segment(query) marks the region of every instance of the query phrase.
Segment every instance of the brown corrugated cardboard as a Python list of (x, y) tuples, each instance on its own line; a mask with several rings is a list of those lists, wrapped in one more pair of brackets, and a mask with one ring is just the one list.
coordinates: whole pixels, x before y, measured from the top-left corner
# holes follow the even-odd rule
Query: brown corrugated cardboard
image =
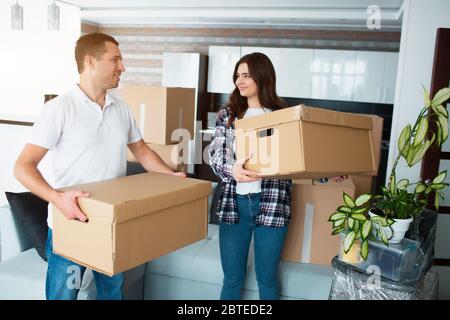
[(345, 192), (354, 198), (355, 187), (351, 179), (347, 179), (342, 182), (338, 183), (331, 181), (323, 184), (319, 183), (313, 184), (312, 180), (293, 180), (291, 218), (281, 259), (287, 261), (330, 265), (333, 257), (338, 254), (340, 245), (340, 237), (330, 235), (332, 230), (328, 219), (330, 215), (343, 201), (343, 192)]
[(376, 177), (374, 176), (363, 174), (355, 174), (349, 176), (352, 180), (354, 184), (356, 189), (355, 192), (355, 197), (357, 197), (365, 193), (372, 193), (375, 191), (374, 189), (376, 181)]
[(371, 172), (365, 173), (364, 174), (372, 176), (374, 176), (378, 175), (379, 165), (380, 165), (381, 153), (381, 148), (383, 129), (383, 124), (384, 120), (382, 117), (375, 115), (366, 115), (360, 114), (367, 117), (369, 117), (372, 121), (373, 128), (372, 131), (372, 136), (375, 164), (375, 170)]
[(337, 176), (352, 173), (370, 172), (375, 170), (375, 162), (372, 138), (372, 120), (368, 117), (355, 114), (339, 112), (299, 105), (259, 116), (236, 120), (236, 151), (238, 160), (243, 158), (252, 153), (252, 158), (245, 164), (245, 168), (262, 173), (264, 177), (285, 178), (299, 178), (304, 179)]
[(80, 264), (109, 275), (117, 274), (204, 238), (207, 236), (207, 202), (211, 187), (211, 182), (155, 173), (145, 173), (132, 176), (81, 185), (63, 189), (64, 190), (83, 190), (91, 193), (89, 198), (78, 198), (78, 203), (83, 212), (88, 216), (89, 221), (85, 223), (66, 219), (54, 206), (53, 223), (53, 247), (55, 252)]
[[(182, 142), (178, 144), (168, 145), (152, 144), (148, 143), (147, 145), (159, 156), (168, 167), (175, 171), (180, 171), (187, 172), (187, 143)], [(137, 161), (131, 152), (127, 148), (127, 161)]]
[[(145, 142), (165, 145), (180, 142), (179, 136), (189, 134), (188, 140), (193, 139), (194, 135), (195, 94), (195, 89), (191, 88), (177, 88), (155, 87), (140, 85), (128, 85), (120, 88), (120, 93), (125, 101), (130, 107), (139, 126)], [(171, 139), (173, 131), (177, 129), (184, 129), (188, 131), (178, 132), (175, 135), (174, 140)]]

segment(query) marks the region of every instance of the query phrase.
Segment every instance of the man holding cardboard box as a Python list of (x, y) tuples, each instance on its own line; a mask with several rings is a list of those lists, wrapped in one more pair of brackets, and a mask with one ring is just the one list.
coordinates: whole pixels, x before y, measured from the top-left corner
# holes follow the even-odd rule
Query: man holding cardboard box
[[(72, 90), (46, 103), (39, 117), (33, 127), (32, 135), (16, 162), (14, 173), (17, 179), (32, 192), (57, 207), (67, 219), (74, 219), (84, 223), (88, 220), (77, 204), (77, 197), (89, 197), (89, 193), (79, 190), (62, 192), (55, 189), (69, 186), (120, 177), (126, 175), (126, 146), (146, 170), (186, 177), (185, 173), (175, 172), (168, 167), (164, 163), (144, 142), (130, 110), (124, 102), (106, 91), (118, 86), (121, 73), (125, 71), (117, 40), (107, 35), (96, 32), (79, 37), (75, 49), (75, 56), (80, 77), (80, 81)], [(46, 299), (76, 299), (79, 289), (69, 279), (78, 273), (81, 278), (86, 268), (52, 252), (52, 213), (49, 205), (47, 251), (48, 266), (46, 286)], [(119, 274), (112, 277), (94, 271), (98, 297), (102, 299), (122, 299), (123, 274)], [(36, 167), (49, 150), (53, 151), (54, 176), (55, 182), (52, 188)]]

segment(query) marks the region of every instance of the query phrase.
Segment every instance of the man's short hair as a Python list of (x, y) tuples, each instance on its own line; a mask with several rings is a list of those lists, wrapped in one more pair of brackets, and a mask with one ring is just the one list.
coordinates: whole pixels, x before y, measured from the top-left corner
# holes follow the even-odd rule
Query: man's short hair
[(77, 41), (75, 48), (75, 58), (77, 65), (78, 72), (81, 74), (84, 69), (84, 59), (86, 55), (90, 55), (97, 58), (103, 55), (106, 51), (105, 42), (110, 42), (118, 46), (119, 44), (113, 37), (106, 34), (96, 32), (81, 36)]

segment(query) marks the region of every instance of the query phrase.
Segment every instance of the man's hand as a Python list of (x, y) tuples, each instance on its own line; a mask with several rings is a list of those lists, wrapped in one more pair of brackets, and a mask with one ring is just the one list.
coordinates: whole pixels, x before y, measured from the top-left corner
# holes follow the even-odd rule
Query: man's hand
[(244, 159), (237, 160), (233, 166), (232, 171), (233, 178), (238, 182), (250, 182), (257, 181), (261, 179), (261, 174), (257, 172), (249, 170), (247, 170), (243, 168), (243, 164), (248, 161), (251, 157), (251, 153), (249, 156)]
[(348, 176), (346, 175), (342, 176), (339, 176), (331, 177), (332, 180), (337, 183), (344, 181), (346, 179), (348, 179)]
[(188, 177), (186, 176), (188, 175), (184, 172), (173, 172), (172, 175), (184, 178)]
[(58, 192), (55, 201), (54, 199), (54, 204), (62, 213), (68, 220), (75, 219), (85, 223), (88, 219), (86, 215), (82, 212), (78, 205), (77, 200), (78, 197), (88, 197), (91, 195), (85, 191), (77, 190), (72, 190), (70, 191), (62, 192)]

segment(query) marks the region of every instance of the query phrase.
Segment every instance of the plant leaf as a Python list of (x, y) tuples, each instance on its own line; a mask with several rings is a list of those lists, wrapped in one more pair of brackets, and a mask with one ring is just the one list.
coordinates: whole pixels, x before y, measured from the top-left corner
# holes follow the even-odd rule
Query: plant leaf
[(380, 228), (379, 231), (380, 236), (382, 241), (385, 245), (388, 245), (388, 239), (383, 228)]
[(355, 220), (351, 218), (348, 218), (348, 227), (351, 229), (353, 229)]
[(415, 152), (414, 157), (413, 157), (409, 166), (411, 167), (413, 166), (421, 160), (431, 145), (430, 141), (428, 140), (426, 140), (423, 144), (419, 146), (418, 150)]
[(426, 185), (425, 185), (421, 183), (419, 183), (416, 187), (414, 192), (417, 194), (421, 193), (426, 189)]
[(434, 202), (434, 206), (437, 212), (439, 209), (439, 198), (438, 194), (435, 194)]
[(447, 171), (445, 170), (443, 171), (438, 174), (439, 175), (435, 177), (432, 182), (435, 184), (440, 183), (442, 183), (446, 177), (447, 173)]
[(431, 101), (429, 94), (429, 93), (423, 84), (422, 85), (423, 89), (424, 103), (426, 107), (430, 107)]
[(363, 207), (355, 210), (354, 209), (354, 213), (361, 214), (367, 213), (365, 212), (369, 209), (365, 207)]
[(392, 177), (391, 182), (389, 187), (391, 195), (392, 194), (394, 194), (395, 193), (396, 181), (395, 173)]
[(438, 105), (434, 108), (436, 108), (437, 112), (443, 115), (444, 117), (448, 118), (448, 112), (446, 108), (442, 105)]
[(359, 196), (355, 201), (355, 205), (359, 207), (365, 204), (371, 199), (372, 195), (367, 193)]
[(356, 214), (352, 214), (351, 217), (352, 219), (360, 221), (364, 221), (367, 220), (365, 215), (361, 214), (360, 214), (354, 213)]
[(431, 187), (433, 190), (440, 190), (446, 187), (446, 184), (442, 183), (438, 183), (440, 184), (432, 184)]
[(340, 220), (346, 218), (346, 214), (341, 212), (336, 212), (334, 213), (329, 217), (328, 221), (332, 222), (335, 221)]
[(408, 165), (409, 166), (411, 167), (412, 160), (416, 152), (416, 150), (422, 146), (420, 146), (416, 147), (416, 148), (412, 146), (410, 146), (406, 159), (405, 159)]
[(337, 209), (337, 211), (345, 213), (350, 213), (352, 212), (351, 208), (348, 208), (347, 206), (341, 205), (343, 206), (339, 206)]
[(404, 150), (405, 146), (409, 146), (409, 139), (411, 131), (411, 126), (409, 123), (408, 125), (404, 127), (399, 137), (398, 143), (398, 147), (399, 151), (402, 155), (407, 154), (407, 150)]
[(368, 240), (364, 240), (366, 241), (363, 241), (361, 245), (361, 249), (360, 253), (361, 257), (365, 260), (367, 260), (368, 254)]
[(414, 146), (415, 147), (421, 144), (425, 138), (428, 128), (428, 120), (426, 117), (422, 117), (420, 121), (415, 135), (413, 144)]
[(369, 235), (372, 228), (372, 222), (370, 220), (366, 220), (363, 224), (361, 230), (361, 236), (363, 240), (366, 240)]
[(337, 220), (333, 222), (333, 228), (335, 228), (341, 226), (345, 221), (345, 219), (340, 219), (342, 220)]
[(401, 190), (405, 190), (409, 184), (409, 180), (407, 179), (403, 179), (399, 181), (397, 185), (397, 189)]
[(347, 254), (352, 246), (354, 242), (356, 235), (356, 234), (353, 230), (346, 235), (346, 236), (344, 240), (344, 250), (345, 254)]
[(356, 207), (355, 206), (355, 204), (353, 200), (348, 194), (344, 192), (343, 197), (344, 203), (345, 203), (347, 207), (352, 208)]
[(437, 130), (437, 135), (436, 146), (439, 147), (441, 145), (442, 141), (442, 131), (441, 126), (439, 122), (440, 121), (435, 121), (436, 126)]
[(450, 98), (450, 88), (446, 87), (439, 90), (434, 96), (431, 102), (431, 104), (436, 106), (441, 104)]
[(439, 124), (440, 122), (440, 127), (442, 131), (442, 139), (441, 143), (445, 142), (446, 138), (447, 139), (449, 131), (448, 130), (448, 122), (447, 118), (439, 114), (438, 116)]
[(343, 229), (344, 228), (338, 227), (334, 229), (333, 228), (332, 235), (336, 235), (340, 233)]

